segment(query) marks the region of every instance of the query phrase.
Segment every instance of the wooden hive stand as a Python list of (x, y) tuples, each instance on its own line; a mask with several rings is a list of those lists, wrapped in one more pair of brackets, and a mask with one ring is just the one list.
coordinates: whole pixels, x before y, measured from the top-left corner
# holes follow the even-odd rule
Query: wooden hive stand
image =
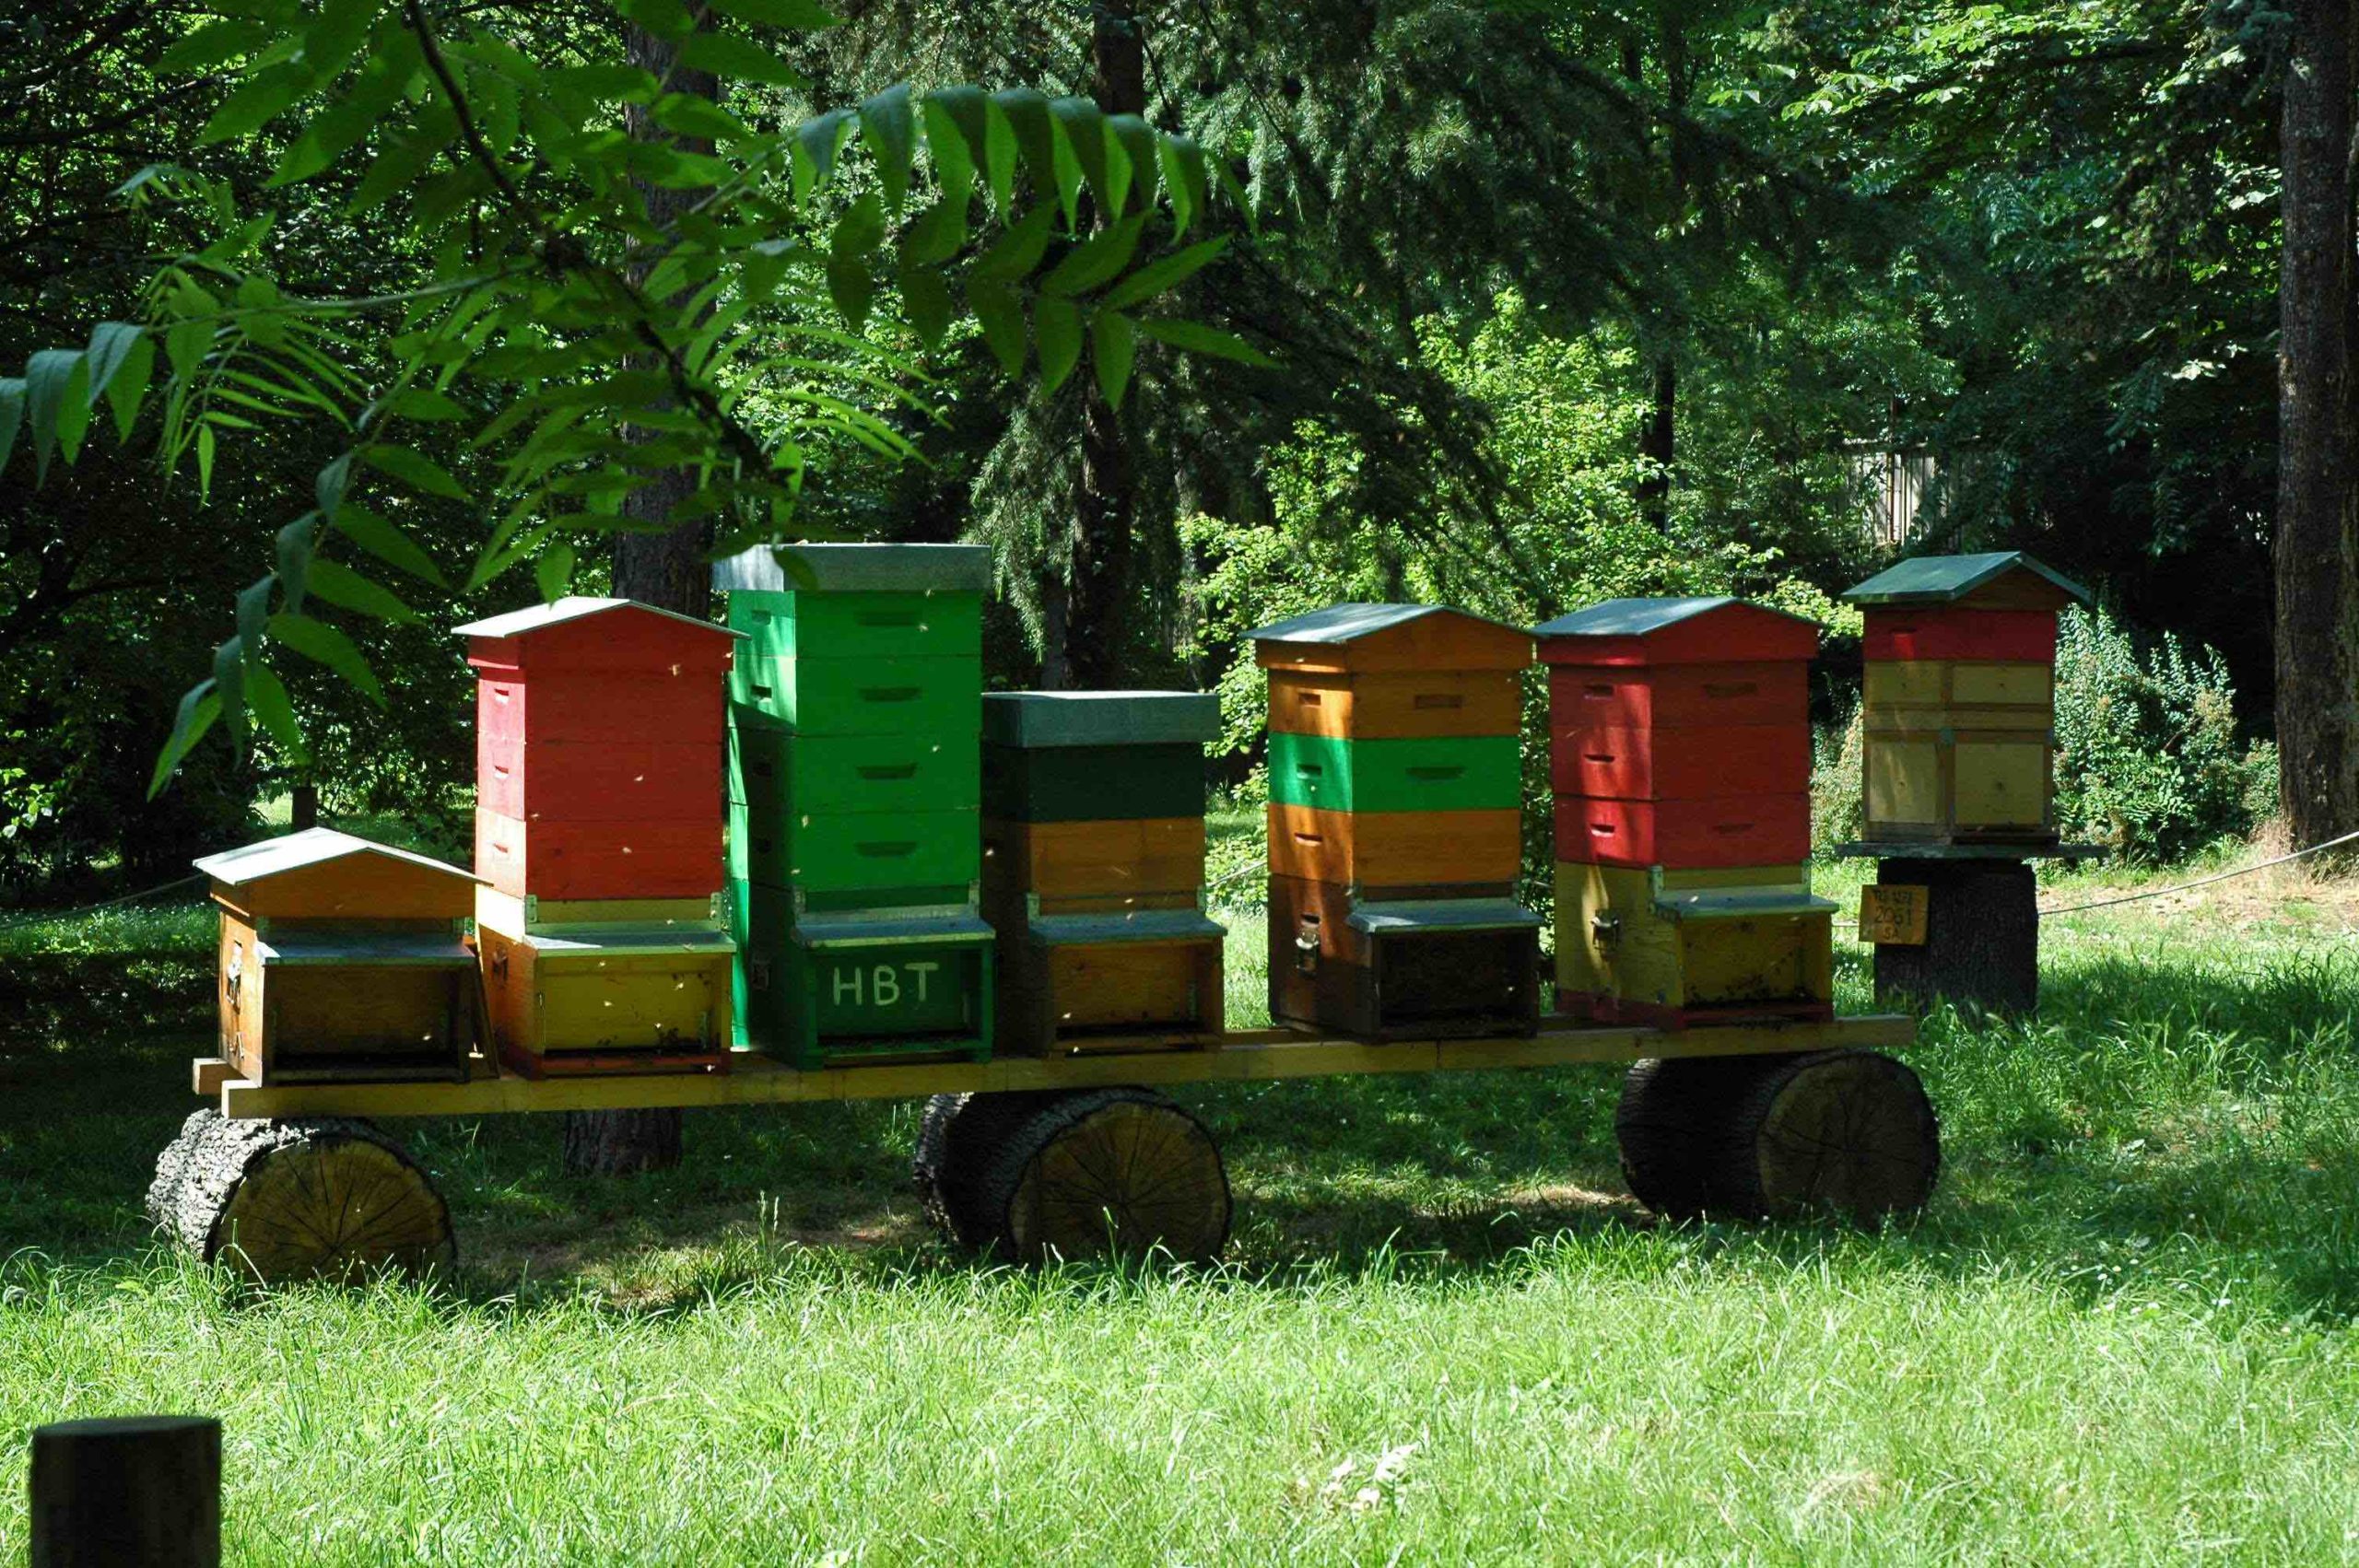
[(731, 1061), (733, 942), (722, 924), (722, 681), (740, 635), (705, 622), (624, 600), (571, 597), (459, 627), (478, 676), (477, 871), (483, 882), (474, 910), (493, 1032), (503, 1064), (524, 1076), (724, 1071)]
[(1000, 1050), (1029, 1054), (1212, 1047), (1222, 1037), (1224, 929), (1203, 914), (1203, 744), (1219, 734), (1218, 699), (1211, 694), (1172, 692), (995, 693), (984, 697), (984, 909), (998, 933)]
[(1849, 590), (1843, 597), (1863, 607), (1863, 839), (1837, 852), (1878, 860), (1878, 881), (1862, 897), (1862, 935), (1874, 942), (1877, 994), (1895, 1004), (1923, 1006), (1942, 998), (1998, 1013), (2026, 1013), (2037, 1005), (2038, 919), (2032, 860), (2096, 856), (2099, 848), (2060, 844), (2053, 811), (2054, 669), (2059, 610), (2089, 600), (2088, 591), (2018, 551), (1907, 559)]
[(993, 1029), (992, 929), (980, 918), (981, 598), (989, 579), (989, 551), (970, 545), (815, 544), (752, 551), (715, 565), (714, 588), (726, 593), (728, 623), (748, 639), (729, 684), (729, 904), (740, 950), (741, 1042), (801, 1066), (990, 1056)]
[(1252, 630), (1258, 663), (1269, 673), (1271, 802), (1268, 808), (1270, 1000), (1274, 1019), (1370, 1038), (1530, 1033), (1539, 1021), (1538, 918), (1512, 896), (1521, 860), (1520, 675), (1532, 661), (1529, 633), (1438, 605), (1343, 603)]
[(1551, 780), (1555, 792), (1557, 1006), (1575, 1016), (1673, 1027), (1755, 1017), (1832, 1017), (1832, 903), (1811, 894), (1807, 673), (1820, 628), (1803, 619), (1724, 597), (1614, 600), (1564, 616), (1535, 628), (1551, 677)]

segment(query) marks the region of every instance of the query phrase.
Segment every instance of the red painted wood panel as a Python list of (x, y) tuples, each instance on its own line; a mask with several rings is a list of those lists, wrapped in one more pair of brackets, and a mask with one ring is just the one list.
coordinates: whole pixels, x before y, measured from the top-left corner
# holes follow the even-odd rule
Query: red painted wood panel
[(1653, 730), (1614, 726), (1565, 726), (1552, 731), (1551, 785), (1558, 794), (1634, 800), (1680, 800), (1802, 793), (1810, 788), (1811, 739), (1806, 726), (1795, 723), (1685, 727)]
[(2036, 610), (1987, 610), (1898, 607), (1866, 611), (1862, 655), (1873, 661), (1974, 661), (2054, 663), (2058, 626), (2054, 612)]
[(1596, 727), (1649, 728), (1771, 724), (1807, 727), (1807, 666), (1796, 661), (1776, 663), (1695, 664), (1648, 670), (1556, 665), (1550, 672), (1552, 730)]
[(1681, 664), (1792, 661), (1805, 664), (1816, 656), (1820, 628), (1809, 623), (1748, 604), (1734, 603), (1696, 614), (1643, 636), (1544, 638), (1540, 642), (1541, 661), (1554, 666), (1646, 667)]
[(1784, 864), (1807, 860), (1810, 851), (1810, 811), (1807, 792), (1660, 802), (1558, 795), (1555, 808), (1557, 853), (1566, 861), (1680, 869)]
[(721, 745), (723, 734), (726, 680), (722, 673), (706, 670), (651, 675), (540, 676), (531, 680), (488, 677), (479, 681), (477, 716), (479, 743), (491, 738), (510, 743), (665, 742)]
[(724, 887), (722, 829), (719, 819), (666, 823), (524, 823), (478, 806), (475, 827), (475, 868), (498, 891), (517, 897), (531, 895), (552, 900), (704, 898)]
[(540, 742), (481, 735), (478, 741), (477, 804), (497, 813), (534, 823), (555, 821), (611, 822), (722, 820), (722, 748), (720, 744), (635, 742)]

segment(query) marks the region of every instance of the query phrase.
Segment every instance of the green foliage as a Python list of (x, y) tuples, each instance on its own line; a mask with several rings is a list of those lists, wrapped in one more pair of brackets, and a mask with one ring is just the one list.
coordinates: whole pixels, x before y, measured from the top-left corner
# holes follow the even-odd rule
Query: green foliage
[(1864, 797), (1862, 715), (1856, 702), (1840, 723), (1813, 727), (1813, 765), (1811, 790), (1812, 812), (1812, 841), (1813, 853), (1824, 856), (1839, 845), (1862, 838)]
[[(290, 0), (241, 0), (167, 54), (168, 70), (230, 73), (237, 85), (205, 124), (198, 143), (244, 143), (300, 117), (270, 185), (350, 179), (352, 213), (389, 211), (416, 263), (392, 286), (358, 298), (299, 292), (271, 264), (275, 209), (218, 177), (158, 164), (122, 188), (134, 206), (169, 205), (205, 234), (153, 274), (135, 321), (101, 322), (82, 349), (42, 349), (0, 386), (0, 442), (22, 441), (36, 481), (77, 458), (101, 398), (126, 439), (152, 382), (164, 472), (192, 468), (202, 497), (223, 466), (292, 422), (332, 427), (342, 449), (318, 471), (311, 506), (277, 530), (276, 569), (239, 596), (236, 632), (214, 651), (213, 676), (185, 696), (154, 774), (157, 789), (216, 722), (244, 750), (249, 716), (301, 744), (273, 651), (316, 661), (381, 704), (381, 681), (351, 635), (306, 610), (306, 593), (360, 617), (409, 620), (408, 604), (350, 560), (323, 557), (338, 540), (429, 582), (440, 575), (400, 522), (408, 509), (448, 502), (475, 521), (470, 593), (529, 559), (545, 597), (570, 587), (576, 544), (623, 529), (628, 498), (659, 472), (688, 472), (694, 489), (670, 521), (707, 521), (721, 552), (825, 527), (805, 507), (817, 453), (839, 442), (901, 461), (917, 450), (889, 415), (920, 410), (917, 366), (858, 335), (887, 278), (922, 334), (938, 338), (967, 298), (1010, 376), (1022, 372), (1039, 305), (1044, 369), (1061, 380), (1086, 350), (1109, 399), (1120, 403), (1142, 330), (1194, 352), (1254, 357), (1226, 334), (1137, 314), (1219, 252), (1217, 240), (1165, 254), (1206, 211), (1211, 182), (1196, 146), (1075, 98), (887, 86), (848, 111), (776, 113), (758, 89), (804, 84), (775, 40), (732, 31), (666, 2), (598, 8), (600, 28), (535, 58), (483, 11), (346, 0), (308, 14)], [(626, 18), (685, 66), (755, 85), (748, 117), (662, 85), (616, 49)], [(727, 7), (792, 34), (824, 23), (811, 5)], [(454, 467), (419, 444), (445, 424), (464, 436), (465, 462)], [(815, 349), (839, 372), (813, 384)], [(625, 134), (642, 112), (663, 134)]]
[(2107, 843), (2132, 860), (2166, 861), (2248, 835), (2273, 810), (2277, 767), (2273, 746), (2246, 744), (2239, 739), (2231, 685), (2222, 658), (2208, 647), (2189, 650), (2171, 633), (2142, 642), (2101, 609), (2068, 612), (2061, 619), (2057, 668), (2057, 807), (2060, 828), (2067, 837)]

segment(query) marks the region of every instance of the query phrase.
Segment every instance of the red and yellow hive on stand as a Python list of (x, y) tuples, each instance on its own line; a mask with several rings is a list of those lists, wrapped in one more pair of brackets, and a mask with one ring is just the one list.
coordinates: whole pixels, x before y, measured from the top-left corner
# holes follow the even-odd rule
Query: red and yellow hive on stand
[(723, 687), (738, 633), (625, 600), (572, 597), (459, 627), (478, 676), (478, 801), (475, 829), (476, 925), (492, 1035), (504, 1065), (528, 1076), (601, 1071), (711, 1071), (726, 1067), (731, 1038), (731, 941), (723, 923)]
[(1819, 633), (1813, 622), (1727, 598), (1610, 600), (1535, 628), (1550, 675), (1552, 782), (1555, 795), (1558, 1009), (1581, 1018), (1672, 1027), (1748, 1016), (1831, 1018), (1831, 902), (1811, 895), (1807, 673)]

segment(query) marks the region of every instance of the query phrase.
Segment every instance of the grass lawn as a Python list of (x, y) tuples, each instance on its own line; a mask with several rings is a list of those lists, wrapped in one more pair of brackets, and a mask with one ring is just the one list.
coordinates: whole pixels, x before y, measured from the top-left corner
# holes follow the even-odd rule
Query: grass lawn
[[(192, 909), (0, 931), (0, 1417), (18, 1467), (26, 1428), (72, 1415), (187, 1409), (226, 1419), (231, 1560), (249, 1563), (1553, 1562), (2359, 1562), (2359, 1086), (2353, 1040), (2359, 890), (2265, 876), (2049, 923), (2043, 1013), (2028, 1027), (1933, 1019), (1914, 1056), (1945, 1122), (1944, 1181), (1922, 1220), (1875, 1236), (1813, 1227), (1659, 1229), (1622, 1194), (1610, 1129), (1617, 1076), (1601, 1070), (1232, 1086), (1186, 1094), (1221, 1139), (1240, 1203), (1232, 1265), (1215, 1276), (981, 1270), (925, 1233), (906, 1181), (917, 1106), (854, 1105), (693, 1115), (687, 1168), (651, 1181), (569, 1181), (557, 1173), (554, 1119), (422, 1122), (410, 1130), (455, 1208), (465, 1260), (454, 1286), (242, 1294), (158, 1249), (138, 1213), (155, 1154), (188, 1111), (185, 1059), (208, 1047), (209, 922)], [(1232, 1008), (1240, 1025), (1259, 1016), (1259, 916), (1234, 915)], [(18, 1469), (0, 1482), (0, 1561), (24, 1550)], [(1864, 955), (1845, 946), (1843, 1000), (1865, 1008)], [(2100, 896), (2107, 883), (2078, 877), (2049, 890), (2055, 904)]]

